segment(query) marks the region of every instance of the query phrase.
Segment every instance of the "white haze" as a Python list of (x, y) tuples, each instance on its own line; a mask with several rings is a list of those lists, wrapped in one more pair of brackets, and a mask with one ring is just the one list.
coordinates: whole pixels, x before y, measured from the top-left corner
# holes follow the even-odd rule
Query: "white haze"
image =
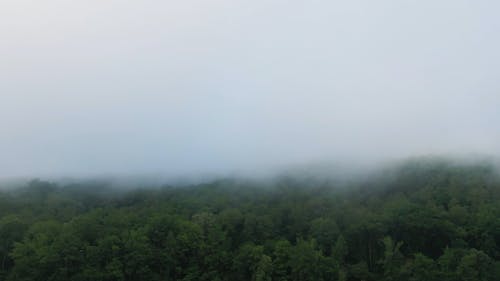
[(1, 0), (0, 5), (0, 176), (83, 176), (113, 174), (153, 174), (171, 175), (242, 172), (252, 174), (305, 163), (346, 161), (369, 163), (422, 154), (477, 154), (498, 155), (500, 142), (500, 1), (436, 1), (339, 1), (247, 0), (117, 1), (101, 0), (69, 1)]

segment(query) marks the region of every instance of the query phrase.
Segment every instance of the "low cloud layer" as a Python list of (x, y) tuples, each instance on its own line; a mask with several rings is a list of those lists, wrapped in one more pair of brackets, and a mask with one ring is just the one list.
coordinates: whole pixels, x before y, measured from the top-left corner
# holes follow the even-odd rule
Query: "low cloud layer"
[(328, 161), (378, 161), (415, 155), (464, 153), (497, 155), (500, 150), (500, 34), (499, 1), (235, 1), (231, 0), (141, 1), (58, 1), (4, 0), (0, 6), (0, 177), (158, 173), (172, 175), (205, 173), (260, 172), (290, 165)]

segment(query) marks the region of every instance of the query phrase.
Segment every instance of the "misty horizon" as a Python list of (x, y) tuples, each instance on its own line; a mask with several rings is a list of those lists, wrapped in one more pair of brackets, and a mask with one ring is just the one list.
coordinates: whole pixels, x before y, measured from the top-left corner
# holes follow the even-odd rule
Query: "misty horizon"
[(170, 178), (190, 176), (269, 175), (291, 168), (326, 163), (371, 166), (424, 155), (499, 157), (500, 145), (500, 54), (498, 3), (490, 1), (419, 1), (337, 2), (315, 1), (309, 3), (276, 1), (205, 1), (159, 2), (87, 1), (78, 3), (53, 0), (43, 2), (8, 0), (0, 4), (0, 55), (0, 178), (33, 177), (77, 177), (155, 175)]

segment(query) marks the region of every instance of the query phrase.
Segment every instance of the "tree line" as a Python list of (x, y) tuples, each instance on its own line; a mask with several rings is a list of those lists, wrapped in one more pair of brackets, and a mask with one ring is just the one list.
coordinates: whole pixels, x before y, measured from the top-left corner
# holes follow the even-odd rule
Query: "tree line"
[(410, 161), (367, 178), (340, 184), (327, 180), (308, 185), (294, 177), (284, 177), (270, 183), (262, 183), (227, 179), (189, 186), (117, 190), (97, 182), (63, 185), (34, 179), (22, 188), (0, 191), (0, 280), (83, 280), (115, 281), (120, 280), (245, 280), (260, 281), (357, 280), (468, 281), (497, 280), (500, 275), (500, 180), (492, 164), (457, 164), (449, 161), (421, 159)]

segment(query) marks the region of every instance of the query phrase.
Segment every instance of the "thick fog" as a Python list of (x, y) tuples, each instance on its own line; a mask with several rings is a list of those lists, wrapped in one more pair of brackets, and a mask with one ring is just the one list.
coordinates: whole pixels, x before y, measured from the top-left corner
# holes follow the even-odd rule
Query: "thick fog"
[(465, 154), (498, 155), (500, 144), (500, 2), (448, 0), (438, 1), (319, 1), (250, 0), (114, 1), (103, 0), (65, 1), (2, 0), (0, 4), (0, 177), (37, 176), (74, 176), (136, 174), (260, 173), (292, 165), (335, 161), (374, 162), (417, 155), (442, 154)]

